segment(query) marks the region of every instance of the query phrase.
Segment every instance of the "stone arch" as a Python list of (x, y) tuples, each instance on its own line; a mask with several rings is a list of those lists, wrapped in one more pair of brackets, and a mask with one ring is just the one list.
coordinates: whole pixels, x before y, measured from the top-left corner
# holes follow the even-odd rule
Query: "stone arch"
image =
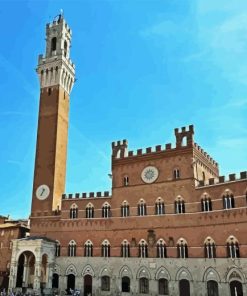
[(121, 204), (122, 206), (127, 205), (129, 205), (129, 202), (126, 200), (124, 200)]
[(57, 275), (61, 275), (61, 269), (60, 265), (56, 264), (54, 266), (53, 272), (59, 274)]
[(208, 267), (204, 273), (203, 278), (203, 280), (201, 281), (206, 282), (212, 280), (218, 282), (218, 284), (221, 280), (219, 274), (214, 268), (210, 267), (209, 268)]
[(65, 274), (66, 275), (72, 274), (76, 276), (77, 276), (77, 270), (75, 266), (76, 265), (70, 264), (67, 268)]
[(203, 192), (200, 197), (201, 199), (210, 198), (210, 196), (207, 192)]
[(235, 236), (231, 235), (227, 238), (226, 243), (239, 243)]
[(228, 188), (226, 189), (222, 192), (221, 197), (228, 195), (233, 195), (234, 197), (234, 194), (232, 190)]
[(133, 278), (133, 275), (130, 269), (127, 265), (123, 265), (125, 266), (122, 266), (119, 272), (119, 278), (121, 278), (126, 276), (130, 278)]
[(184, 201), (184, 199), (181, 195), (177, 195), (179, 196), (176, 196), (175, 201)]
[(183, 267), (181, 267), (177, 272), (176, 277), (175, 277), (177, 281), (184, 279), (189, 280), (187, 281), (191, 281), (193, 280), (192, 276), (190, 272), (187, 268)]
[(210, 244), (214, 243), (215, 245), (215, 243), (214, 239), (210, 236), (206, 237), (206, 239), (204, 240), (204, 244)]
[(95, 276), (95, 273), (91, 265), (89, 264), (85, 266), (82, 271), (82, 275), (83, 277), (87, 275), (89, 275), (93, 277)]
[(143, 266), (139, 268), (137, 272), (137, 279), (144, 278), (151, 279), (151, 275), (148, 269), (144, 266)]
[(146, 202), (142, 197), (138, 202), (138, 204), (146, 204)]
[(244, 275), (243, 274), (239, 269), (235, 267), (231, 267), (227, 274), (226, 275), (226, 281), (230, 283), (232, 281), (239, 281), (243, 284), (245, 281)]
[(163, 278), (168, 280), (168, 282), (171, 278), (171, 277), (167, 269), (163, 266), (161, 266), (157, 271), (155, 275), (155, 279), (158, 280)]
[(110, 270), (109, 266), (106, 265), (102, 267), (99, 274), (100, 277), (107, 276), (111, 277), (111, 268)]
[(164, 202), (164, 199), (162, 197), (158, 197), (155, 202), (156, 203), (160, 202)]
[(102, 207), (107, 207), (105, 206), (110, 207), (111, 207), (111, 206), (107, 201), (103, 203)]

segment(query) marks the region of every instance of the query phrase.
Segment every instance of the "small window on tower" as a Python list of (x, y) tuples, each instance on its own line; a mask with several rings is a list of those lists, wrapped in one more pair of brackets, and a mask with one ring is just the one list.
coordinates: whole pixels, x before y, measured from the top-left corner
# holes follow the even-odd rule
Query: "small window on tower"
[(179, 179), (180, 177), (180, 170), (178, 169), (174, 169), (173, 174), (174, 179)]
[(50, 97), (51, 93), (51, 88), (49, 88), (48, 90), (48, 94)]
[(56, 50), (57, 38), (55, 37), (53, 37), (51, 41), (51, 52), (57, 51)]
[(65, 39), (64, 44), (64, 56), (67, 57), (67, 42)]
[(129, 177), (128, 176), (124, 176), (123, 183), (124, 186), (128, 186), (129, 184)]

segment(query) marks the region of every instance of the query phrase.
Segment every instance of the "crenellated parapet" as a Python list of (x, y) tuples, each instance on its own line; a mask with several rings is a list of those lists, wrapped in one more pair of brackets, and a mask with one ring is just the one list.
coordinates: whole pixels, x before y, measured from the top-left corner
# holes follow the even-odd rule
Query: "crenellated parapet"
[(181, 129), (177, 128), (176, 127), (174, 131), (176, 138), (176, 148), (180, 148), (185, 146), (188, 147), (192, 147), (194, 139), (193, 140), (194, 134), (194, 127), (193, 125), (189, 125), (189, 127), (182, 127)]
[(199, 183), (197, 187), (209, 186), (213, 185), (222, 184), (227, 184), (231, 182), (246, 180), (247, 180), (247, 171), (244, 171), (239, 173), (239, 177), (238, 175), (237, 177), (235, 173), (230, 174), (227, 176), (220, 176), (217, 178), (209, 178), (208, 180), (204, 181), (203, 180), (199, 181)]
[(207, 161), (208, 162), (213, 166), (217, 168), (218, 168), (218, 163), (205, 151), (196, 143), (193, 144), (195, 145), (193, 145), (196, 150), (197, 151), (198, 151), (200, 155), (204, 157)]
[(105, 191), (103, 192), (97, 192), (79, 193), (75, 193), (63, 194), (62, 197), (63, 201), (65, 199), (80, 199), (97, 198), (111, 198), (110, 192), (109, 191)]

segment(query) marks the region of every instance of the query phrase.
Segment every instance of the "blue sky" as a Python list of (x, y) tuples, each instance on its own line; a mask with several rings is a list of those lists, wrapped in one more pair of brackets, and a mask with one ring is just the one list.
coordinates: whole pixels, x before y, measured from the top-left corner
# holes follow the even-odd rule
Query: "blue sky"
[(174, 142), (173, 128), (194, 124), (196, 133), (195, 140), (219, 162), (222, 175), (246, 170), (247, 164), (247, 115), (247, 2), (240, 0), (234, 1), (216, 0), (161, 0), (139, 1), (135, 0), (97, 1), (92, 0), (72, 1), (20, 1), (0, 0), (1, 45), (0, 50), (0, 90), (1, 94), (0, 125), (0, 179), (1, 189), (0, 214), (5, 215), (10, 214), (13, 218), (28, 217), (30, 212), (39, 98), (39, 84), (35, 70), (39, 53), (45, 53), (45, 23), (52, 21), (62, 7), (66, 19), (73, 32), (71, 57), (75, 64), (77, 81), (71, 94), (69, 137), (66, 192), (102, 191), (110, 189), (111, 185), (108, 176), (110, 169), (111, 141), (128, 138), (130, 150)]

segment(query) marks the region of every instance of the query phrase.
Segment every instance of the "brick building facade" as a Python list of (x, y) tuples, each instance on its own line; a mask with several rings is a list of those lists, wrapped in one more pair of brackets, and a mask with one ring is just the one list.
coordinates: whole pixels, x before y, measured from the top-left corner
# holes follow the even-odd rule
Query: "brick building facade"
[(10, 265), (12, 250), (12, 240), (14, 239), (18, 239), (26, 237), (26, 234), (29, 233), (29, 229), (28, 222), (27, 220), (10, 220), (8, 217), (0, 216), (0, 289), (7, 289), (8, 287), (8, 281), (9, 277)]
[(67, 150), (69, 98), (75, 77), (75, 68), (69, 57), (69, 51), (72, 33), (63, 17), (59, 16), (53, 23), (47, 25), (46, 30), (47, 43), (45, 56), (40, 56), (37, 71), (40, 81), (40, 103), (31, 217), (31, 234), (29, 238), (14, 241), (11, 264), (10, 289), (33, 290), (49, 294), (53, 288), (62, 294), (78, 288), (83, 295), (149, 295), (242, 296), (247, 294), (246, 280), (247, 270), (246, 204), (247, 194), (247, 172), (242, 172), (237, 176), (233, 173), (228, 177), (220, 176), (218, 165), (194, 140), (194, 126), (174, 130), (175, 138), (175, 145), (170, 143), (128, 152), (128, 141), (124, 140), (112, 143), (112, 192), (99, 192), (64, 194)]

